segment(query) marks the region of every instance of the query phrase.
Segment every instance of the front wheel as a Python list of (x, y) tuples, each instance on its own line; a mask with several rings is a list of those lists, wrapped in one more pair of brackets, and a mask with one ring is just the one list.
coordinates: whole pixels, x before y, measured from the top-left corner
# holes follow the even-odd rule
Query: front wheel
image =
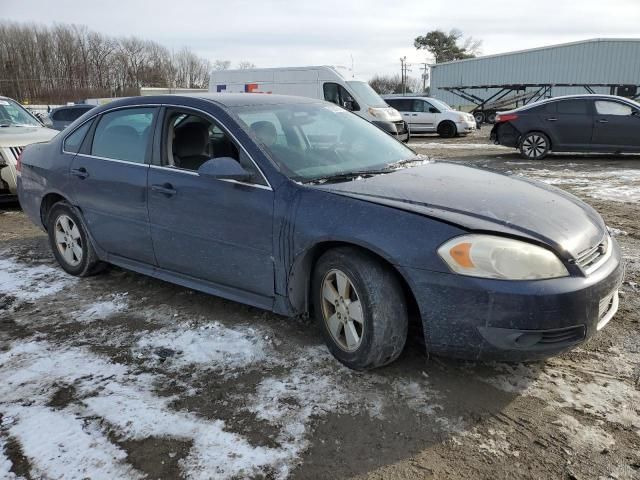
[(312, 299), (315, 317), (321, 328), (329, 350), (337, 359), (348, 367), (357, 370), (371, 369), (390, 363), (400, 355), (406, 342), (408, 325), (407, 305), (402, 288), (394, 272), (373, 257), (357, 249), (345, 247), (331, 250), (320, 257), (314, 270), (312, 281)]
[(99, 259), (89, 239), (88, 234), (79, 217), (71, 206), (63, 201), (52, 206), (47, 218), (47, 229), (49, 240), (54, 256), (62, 268), (69, 274), (82, 277), (97, 273), (103, 269), (104, 265)]
[(449, 121), (444, 121), (439, 124), (437, 128), (437, 132), (440, 137), (447, 138), (451, 138), (457, 136), (457, 127), (453, 122)]
[(540, 160), (544, 158), (548, 155), (550, 148), (550, 143), (549, 139), (545, 134), (538, 132), (532, 132), (525, 135), (522, 139), (520, 146), (520, 152), (522, 157), (529, 160)]

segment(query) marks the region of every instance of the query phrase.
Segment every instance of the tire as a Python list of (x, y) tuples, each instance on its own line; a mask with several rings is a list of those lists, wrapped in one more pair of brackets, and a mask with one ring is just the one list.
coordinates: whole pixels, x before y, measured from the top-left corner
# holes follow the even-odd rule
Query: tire
[(544, 134), (540, 132), (530, 132), (522, 137), (519, 148), (520, 153), (522, 157), (528, 160), (540, 160), (546, 157), (549, 153), (551, 144), (549, 138)]
[(496, 120), (496, 116), (497, 116), (496, 112), (491, 112), (486, 115), (486, 119), (487, 123), (491, 124), (495, 124)]
[[(366, 370), (382, 366), (392, 362), (402, 353), (407, 337), (408, 324), (407, 303), (400, 283), (395, 273), (372, 256), (355, 248), (344, 247), (331, 250), (320, 256), (313, 273), (311, 294), (314, 315), (322, 331), (326, 344), (333, 355), (346, 366), (355, 370)], [(357, 302), (359, 308), (353, 309)]]
[(485, 115), (483, 111), (477, 111), (473, 113), (475, 120), (477, 124), (481, 124), (484, 123), (485, 119)]
[(66, 272), (72, 275), (82, 277), (93, 275), (103, 270), (105, 266), (99, 259), (92, 245), (85, 227), (82, 221), (71, 206), (65, 202), (58, 202), (52, 206), (47, 216), (47, 228), (50, 246), (57, 261)]
[(437, 130), (438, 135), (443, 138), (451, 138), (457, 136), (457, 127), (453, 122), (449, 121), (443, 121), (438, 125)]

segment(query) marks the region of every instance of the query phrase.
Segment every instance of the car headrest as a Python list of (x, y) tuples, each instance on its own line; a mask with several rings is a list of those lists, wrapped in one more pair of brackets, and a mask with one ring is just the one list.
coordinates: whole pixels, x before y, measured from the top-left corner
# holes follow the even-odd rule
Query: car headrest
[(173, 153), (179, 157), (186, 157), (205, 154), (209, 140), (209, 130), (207, 126), (201, 123), (190, 123), (175, 129), (175, 135), (173, 143)]
[(255, 121), (250, 126), (251, 129), (262, 142), (269, 146), (275, 143), (277, 139), (277, 132), (276, 128), (272, 122), (268, 121)]

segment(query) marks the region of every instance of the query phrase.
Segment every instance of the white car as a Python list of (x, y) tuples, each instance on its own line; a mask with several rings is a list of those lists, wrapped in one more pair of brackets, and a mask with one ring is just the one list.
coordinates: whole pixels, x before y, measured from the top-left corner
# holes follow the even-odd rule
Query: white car
[(445, 103), (434, 98), (418, 96), (383, 95), (383, 98), (387, 104), (399, 111), (407, 123), (411, 134), (428, 133), (436, 132), (442, 137), (447, 138), (472, 133), (477, 129), (476, 120), (472, 114), (455, 110)]
[(17, 102), (9, 98), (0, 96), (0, 195), (16, 195), (17, 161), (23, 149), (28, 145), (35, 143), (47, 142), (59, 132), (42, 126), (41, 122)]

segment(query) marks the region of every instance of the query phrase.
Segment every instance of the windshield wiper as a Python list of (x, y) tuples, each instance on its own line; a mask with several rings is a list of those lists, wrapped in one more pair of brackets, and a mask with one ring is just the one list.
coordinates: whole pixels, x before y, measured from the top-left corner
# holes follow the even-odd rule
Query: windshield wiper
[(387, 165), (388, 170), (389, 169), (395, 169), (406, 166), (413, 163), (421, 163), (426, 161), (429, 159), (419, 156), (415, 156), (410, 158), (398, 161)]
[(319, 183), (332, 183), (352, 180), (362, 176), (364, 178), (382, 174), (390, 173), (394, 170), (387, 168), (376, 170), (366, 170), (342, 172), (331, 175), (320, 177), (316, 177), (308, 180), (304, 183), (314, 184)]

